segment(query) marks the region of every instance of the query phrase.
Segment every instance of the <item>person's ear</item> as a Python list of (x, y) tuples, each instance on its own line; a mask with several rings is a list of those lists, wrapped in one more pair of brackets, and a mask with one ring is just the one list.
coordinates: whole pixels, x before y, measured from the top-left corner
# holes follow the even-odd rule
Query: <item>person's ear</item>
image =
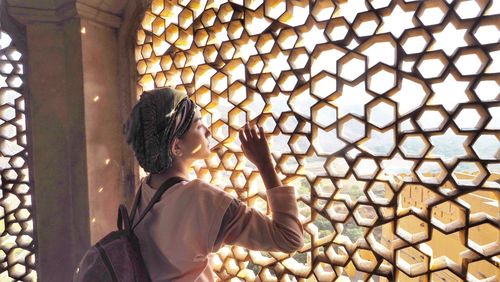
[(174, 157), (182, 157), (182, 149), (180, 145), (181, 143), (179, 139), (175, 137), (172, 142), (172, 153)]

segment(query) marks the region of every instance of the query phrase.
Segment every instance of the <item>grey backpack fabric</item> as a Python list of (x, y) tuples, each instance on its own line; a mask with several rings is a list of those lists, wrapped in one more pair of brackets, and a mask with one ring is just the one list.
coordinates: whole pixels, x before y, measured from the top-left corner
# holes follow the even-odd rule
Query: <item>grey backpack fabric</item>
[(173, 177), (164, 182), (157, 191), (134, 226), (131, 226), (139, 204), (141, 193), (140, 188), (133, 202), (131, 217), (129, 217), (126, 207), (121, 204), (118, 210), (117, 230), (110, 233), (100, 240), (85, 253), (78, 266), (74, 274), (73, 282), (147, 282), (151, 281), (147, 272), (140, 250), (139, 242), (133, 231), (151, 209), (155, 203), (159, 201), (162, 195), (168, 188), (185, 179), (180, 177)]

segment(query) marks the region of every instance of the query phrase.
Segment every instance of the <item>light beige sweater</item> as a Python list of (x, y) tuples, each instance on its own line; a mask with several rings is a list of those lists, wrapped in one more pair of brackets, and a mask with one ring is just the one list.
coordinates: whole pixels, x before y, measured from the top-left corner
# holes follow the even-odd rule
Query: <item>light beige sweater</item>
[[(222, 244), (238, 245), (254, 250), (292, 252), (303, 246), (303, 228), (298, 219), (298, 212), (294, 188), (290, 186), (280, 186), (267, 190), (268, 201), (272, 214), (273, 220), (256, 210), (245, 205), (241, 205), (235, 216), (227, 226), (223, 241), (219, 245), (213, 246), (221, 226), (222, 219), (230, 203), (235, 198), (226, 192), (201, 180), (196, 179), (191, 181), (183, 181), (169, 188), (150, 212), (134, 230), (139, 240), (142, 254), (152, 281), (215, 281), (216, 275), (212, 270), (208, 262), (208, 255), (218, 250)], [(142, 192), (138, 214), (141, 213), (156, 191), (148, 185), (145, 180), (141, 182)]]

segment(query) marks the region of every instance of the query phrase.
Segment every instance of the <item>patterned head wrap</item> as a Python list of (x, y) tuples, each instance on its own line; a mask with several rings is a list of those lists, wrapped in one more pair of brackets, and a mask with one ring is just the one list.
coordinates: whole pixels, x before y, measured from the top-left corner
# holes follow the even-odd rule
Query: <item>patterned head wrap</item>
[(144, 92), (141, 96), (139, 101), (134, 107), (125, 127), (127, 138), (127, 143), (131, 146), (140, 165), (147, 172), (154, 173), (158, 173), (172, 166), (173, 156), (171, 151), (172, 143), (175, 137), (180, 138), (186, 133), (190, 126), (195, 112), (196, 104), (183, 93), (167, 88), (162, 88)]

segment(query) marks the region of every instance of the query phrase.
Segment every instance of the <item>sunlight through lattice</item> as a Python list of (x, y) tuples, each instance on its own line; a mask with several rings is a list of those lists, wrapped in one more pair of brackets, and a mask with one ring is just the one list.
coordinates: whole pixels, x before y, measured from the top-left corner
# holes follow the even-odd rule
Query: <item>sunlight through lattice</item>
[[(211, 262), (222, 280), (247, 281), (297, 281), (302, 277), (321, 282), (342, 279), (370, 281), (454, 280), (491, 281), (500, 279), (497, 269), (500, 244), (498, 233), (500, 166), (498, 162), (500, 143), (498, 139), (500, 50), (498, 26), (500, 9), (497, 1), (337, 1), (327, 0), (303, 1), (173, 1), (155, 0), (145, 14), (137, 33), (135, 52), (138, 74), (137, 93), (158, 87), (169, 86), (186, 92), (202, 109), (202, 115), (212, 131), (212, 157), (196, 165), (191, 174), (222, 186), (256, 209), (266, 212), (265, 201), (258, 195), (257, 169), (246, 160), (238, 146), (237, 132), (247, 119), (262, 125), (270, 136), (273, 157), (284, 182), (296, 186), (301, 219), (306, 231), (306, 245), (296, 254), (258, 252), (225, 246)], [(224, 168), (228, 171), (225, 176), (218, 171)]]

